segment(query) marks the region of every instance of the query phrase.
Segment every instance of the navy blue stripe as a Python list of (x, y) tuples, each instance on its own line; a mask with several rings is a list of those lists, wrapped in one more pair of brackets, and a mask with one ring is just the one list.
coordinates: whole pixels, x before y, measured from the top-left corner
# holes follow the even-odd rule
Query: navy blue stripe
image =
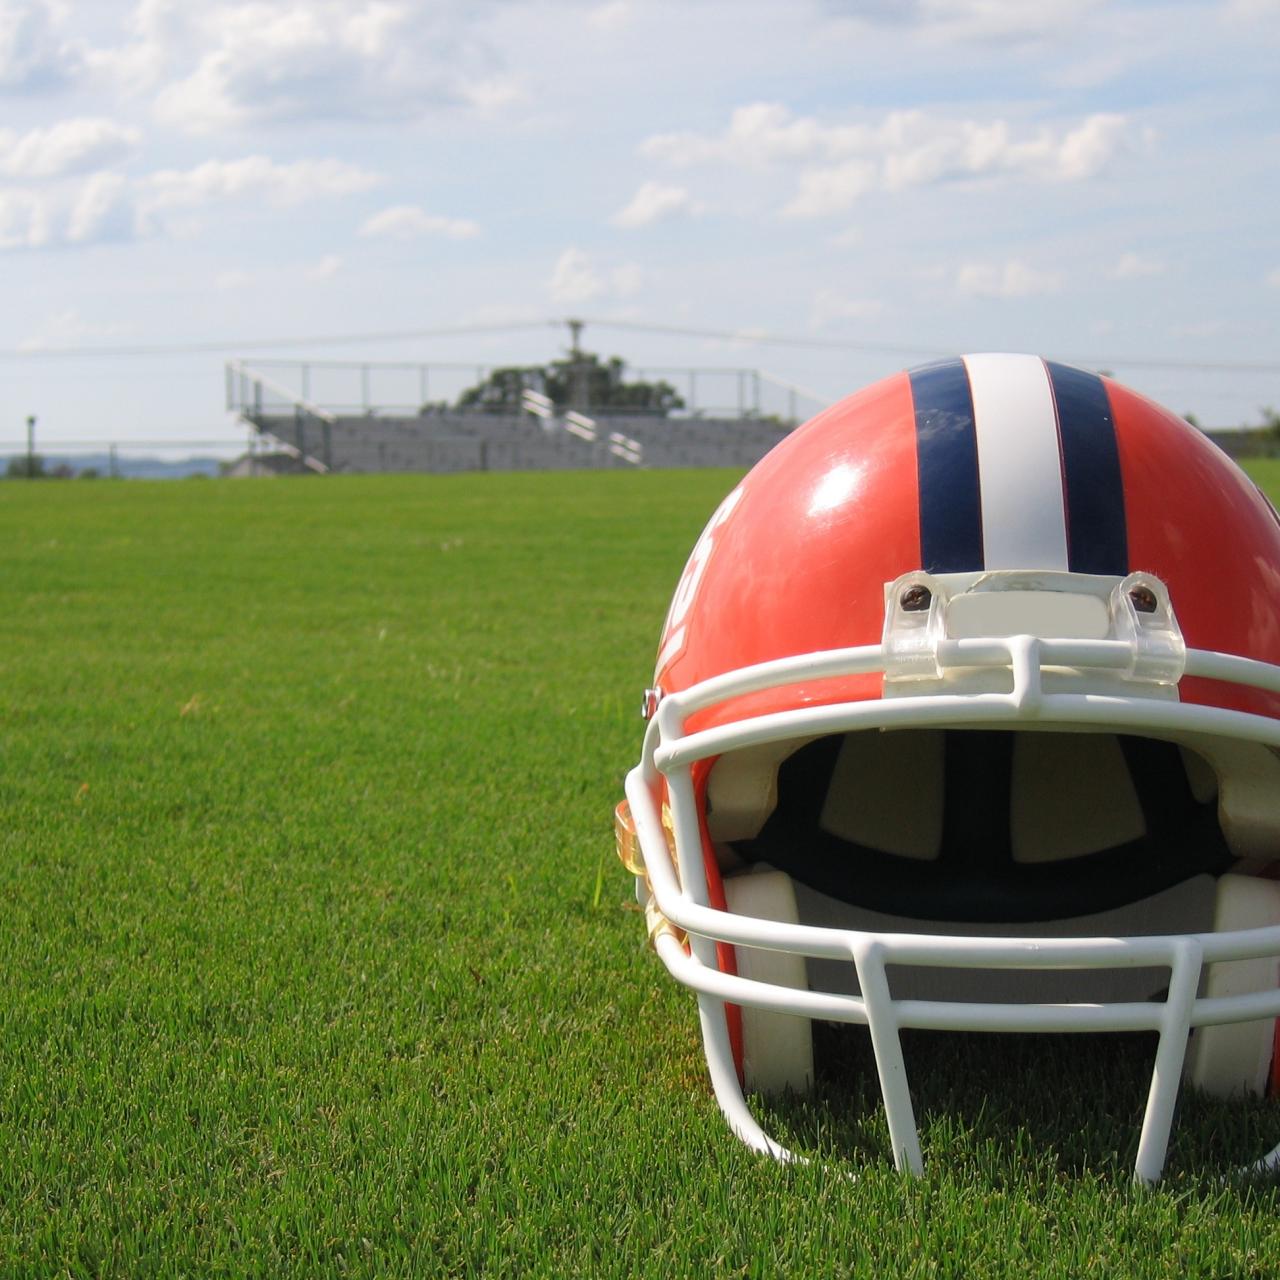
[(1074, 572), (1121, 576), (1129, 572), (1124, 493), (1113, 415), (1103, 381), (1097, 375), (1061, 364), (1046, 362), (1056, 404), (1063, 462), (1069, 569)]
[(920, 508), (920, 530), (923, 570), (935, 573), (974, 571), (984, 568), (979, 468), (972, 396), (966, 368), (961, 360), (950, 360), (915, 369), (909, 373), (915, 417)]

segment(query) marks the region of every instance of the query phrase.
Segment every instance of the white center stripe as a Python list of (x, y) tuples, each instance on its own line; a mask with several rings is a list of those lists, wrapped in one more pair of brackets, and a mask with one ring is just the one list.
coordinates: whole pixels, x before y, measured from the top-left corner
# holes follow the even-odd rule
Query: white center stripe
[(1011, 354), (979, 354), (964, 357), (972, 394), (979, 466), (985, 567), (989, 569), (1068, 569), (1068, 558), (1062, 472), (1055, 405), (1050, 380), (1041, 358)]

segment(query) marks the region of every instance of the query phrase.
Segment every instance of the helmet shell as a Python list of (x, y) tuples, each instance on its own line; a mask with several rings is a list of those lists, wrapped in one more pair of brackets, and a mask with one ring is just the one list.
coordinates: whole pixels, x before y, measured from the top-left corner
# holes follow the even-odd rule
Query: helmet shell
[[(1026, 356), (981, 356), (891, 376), (835, 404), (793, 432), (754, 467), (714, 513), (685, 567), (663, 630), (654, 684), (667, 693), (727, 672), (785, 657), (879, 643), (885, 616), (884, 585), (913, 570), (938, 571), (939, 539), (956, 549), (948, 570), (1075, 568), (1076, 564), (1046, 564), (1045, 521), (1064, 524), (1048, 542), (1086, 560), (1089, 539), (1110, 539), (1104, 560), (1082, 563), (1087, 572), (1151, 572), (1167, 585), (1187, 646), (1280, 664), (1280, 517), (1250, 479), (1201, 432), (1173, 413), (1110, 379)], [(805, 705), (881, 697), (881, 675), (800, 682), (740, 698), (697, 716), (697, 727)], [(1182, 700), (1280, 717), (1280, 695), (1186, 677), (1178, 690)], [(1056, 435), (1059, 505), (1034, 501), (1021, 470), (1000, 460), (1038, 430), (1052, 471)], [(1003, 412), (1009, 423), (1004, 447), (978, 458), (966, 451), (965, 436)], [(1038, 368), (1049, 400), (1021, 423), (1018, 384), (1036, 386)], [(929, 402), (949, 377), (949, 396), (971, 383), (968, 414)], [(975, 502), (982, 525), (975, 540), (957, 531)]]

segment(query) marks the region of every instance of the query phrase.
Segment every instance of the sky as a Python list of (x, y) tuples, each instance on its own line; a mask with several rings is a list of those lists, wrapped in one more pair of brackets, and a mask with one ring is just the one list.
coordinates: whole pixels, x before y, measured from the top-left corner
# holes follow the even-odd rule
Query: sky
[[(297, 362), (390, 361), (472, 366), (549, 361), (567, 348), (566, 317), (584, 318), (583, 346), (640, 368), (754, 368), (804, 389), (807, 410), (939, 353), (1021, 349), (1105, 370), (1209, 427), (1257, 421), (1280, 394), (1280, 0), (101, 0), (0, 0), (0, 448), (22, 439), (31, 414), (41, 442), (244, 442), (224, 395), (224, 361), (240, 358), (286, 386), (300, 386)], [(311, 367), (312, 399), (358, 400), (359, 373)], [(373, 401), (415, 399), (417, 377), (376, 369), (369, 377)], [(707, 407), (737, 384), (728, 375), (699, 383)], [(431, 394), (449, 394), (471, 374), (432, 372)]]

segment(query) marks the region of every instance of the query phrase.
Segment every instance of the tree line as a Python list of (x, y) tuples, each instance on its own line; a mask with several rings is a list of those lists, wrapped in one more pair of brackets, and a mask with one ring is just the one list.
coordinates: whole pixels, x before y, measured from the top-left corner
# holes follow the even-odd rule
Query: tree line
[(579, 351), (544, 365), (507, 366), (494, 369), (480, 382), (462, 392), (453, 404), (438, 402), (423, 406), (423, 412), (457, 410), (507, 414), (520, 413), (526, 390), (546, 395), (557, 410), (568, 409), (628, 411), (663, 415), (686, 407), (683, 399), (667, 381), (627, 380), (625, 361), (615, 356), (603, 360), (595, 353)]

